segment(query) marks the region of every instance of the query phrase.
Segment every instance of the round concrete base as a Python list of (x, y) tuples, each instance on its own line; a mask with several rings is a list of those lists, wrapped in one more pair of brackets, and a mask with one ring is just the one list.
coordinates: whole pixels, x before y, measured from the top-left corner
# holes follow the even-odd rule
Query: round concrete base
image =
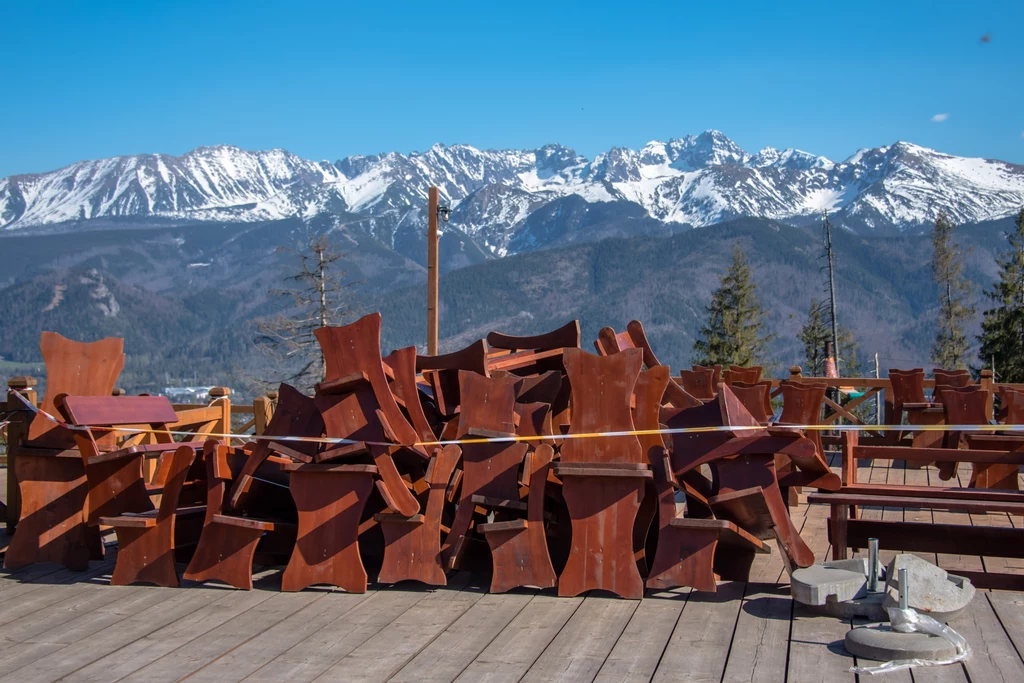
[(905, 659), (917, 659), (940, 660), (950, 659), (956, 655), (956, 647), (944, 638), (923, 633), (902, 633), (894, 631), (888, 626), (871, 626), (851, 629), (846, 635), (845, 646), (850, 653), (860, 658), (882, 661)]

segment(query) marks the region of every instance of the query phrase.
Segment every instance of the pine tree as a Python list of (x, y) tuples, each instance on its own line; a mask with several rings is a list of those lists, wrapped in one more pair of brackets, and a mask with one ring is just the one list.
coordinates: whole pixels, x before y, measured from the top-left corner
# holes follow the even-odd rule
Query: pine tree
[(765, 334), (765, 314), (756, 296), (756, 284), (752, 278), (752, 271), (738, 242), (733, 251), (733, 259), (730, 268), (721, 279), (719, 288), (713, 293), (711, 304), (707, 307), (708, 321), (700, 330), (700, 336), (694, 344), (694, 362), (704, 365), (736, 365), (747, 366), (764, 363), (768, 345), (775, 335)]
[(283, 289), (270, 290), (272, 295), (289, 299), (290, 305), (284, 314), (256, 321), (257, 336), (253, 343), (271, 360), (271, 371), (279, 376), (273, 380), (265, 379), (264, 383), (273, 384), (280, 381), (296, 384), (300, 390), (307, 390), (323, 378), (325, 365), (321, 349), (313, 333), (320, 327), (341, 324), (350, 313), (344, 294), (351, 284), (344, 282), (345, 272), (337, 271), (335, 264), (345, 255), (332, 249), (325, 235), (311, 236), (304, 250), (296, 251), (281, 247), (278, 251), (293, 253), (297, 261), (297, 271), (285, 279), (293, 285)]
[(972, 293), (971, 285), (963, 275), (963, 261), (966, 252), (953, 239), (954, 225), (944, 212), (940, 211), (935, 224), (932, 241), (934, 250), (932, 264), (933, 278), (938, 286), (940, 303), (938, 321), (938, 329), (932, 351), (932, 359), (938, 367), (949, 369), (966, 367), (966, 360), (969, 344), (965, 327), (976, 311), (968, 302)]
[(984, 311), (982, 324), (981, 345), (979, 356), (983, 367), (988, 367), (994, 359), (999, 380), (1003, 382), (1016, 383), (1024, 382), (1024, 208), (1021, 209), (1015, 224), (1015, 229), (1006, 235), (1010, 249), (997, 260), (999, 268), (999, 279), (990, 290), (985, 292), (986, 298), (993, 302), (993, 308)]
[[(804, 345), (805, 352), (803, 369), (805, 376), (822, 377), (825, 371), (825, 344), (831, 341), (831, 327), (826, 305), (812, 298), (807, 320), (797, 337)], [(839, 326), (839, 355), (837, 362), (840, 367), (840, 375), (851, 377), (859, 376), (862, 371), (859, 361), (857, 343), (853, 334), (849, 329)]]

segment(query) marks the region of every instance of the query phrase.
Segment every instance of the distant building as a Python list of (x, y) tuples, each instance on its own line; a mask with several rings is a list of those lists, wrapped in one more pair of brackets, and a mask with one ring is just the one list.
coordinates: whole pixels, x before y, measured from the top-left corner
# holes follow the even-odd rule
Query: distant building
[(209, 386), (203, 387), (164, 387), (161, 393), (175, 403), (201, 403), (209, 400), (209, 392), (213, 387)]

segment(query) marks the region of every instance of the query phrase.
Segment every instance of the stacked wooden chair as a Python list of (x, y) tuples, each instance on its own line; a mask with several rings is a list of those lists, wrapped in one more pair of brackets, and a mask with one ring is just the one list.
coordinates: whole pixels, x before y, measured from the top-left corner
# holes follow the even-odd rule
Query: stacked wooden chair
[[(87, 527), (85, 515), (87, 486), (83, 458), (77, 451), (73, 432), (55, 423), (42, 414), (36, 414), (29, 422), (25, 439), (9, 444), (8, 457), (18, 482), (20, 511), (16, 532), (5, 555), (5, 568), (17, 568), (36, 562), (56, 562), (76, 571), (87, 568), (89, 559), (102, 559), (103, 549), (96, 527)], [(41, 411), (57, 416), (56, 398), (65, 395), (110, 397), (124, 364), (123, 339), (110, 338), (88, 343), (72, 341), (54, 332), (42, 332), (40, 346), (47, 371), (47, 389), (41, 405)], [(108, 449), (114, 447), (115, 433), (102, 437), (97, 445)], [(20, 410), (25, 407), (13, 402), (11, 409)]]
[[(641, 322), (637, 320), (633, 320), (628, 323), (626, 332), (616, 334), (613, 328), (607, 327), (601, 329), (595, 342), (595, 347), (599, 355), (605, 356), (620, 352), (626, 349), (634, 348), (642, 350), (643, 356), (643, 363), (646, 368), (652, 368), (661, 366), (647, 338), (645, 331)], [(683, 409), (699, 405), (704, 399), (694, 396), (687, 390), (674, 382), (670, 382), (666, 385), (662, 403), (670, 405), (677, 409)]]
[[(635, 561), (634, 542), (634, 523), (644, 495), (646, 481), (654, 478), (637, 436), (606, 436), (581, 439), (566, 439), (554, 472), (562, 481), (562, 491), (572, 522), (572, 548), (558, 583), (559, 595), (573, 596), (592, 589), (606, 590), (628, 598), (642, 598), (644, 586)], [(568, 435), (602, 432), (631, 432), (634, 428), (631, 406), (633, 392), (643, 364), (643, 355), (640, 349), (629, 349), (604, 357), (592, 355), (577, 349), (566, 349), (563, 357), (572, 393), (572, 418)]]

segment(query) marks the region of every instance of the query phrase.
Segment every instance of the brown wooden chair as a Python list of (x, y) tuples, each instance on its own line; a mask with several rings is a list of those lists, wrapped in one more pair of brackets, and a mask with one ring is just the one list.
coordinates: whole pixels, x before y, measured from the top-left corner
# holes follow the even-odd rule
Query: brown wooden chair
[[(620, 352), (626, 349), (635, 348), (640, 349), (643, 353), (644, 366), (648, 368), (659, 367), (661, 364), (655, 355), (640, 321), (633, 320), (628, 323), (626, 332), (616, 334), (613, 328), (609, 327), (602, 328), (599, 332), (595, 345), (598, 355), (605, 356)], [(662, 400), (678, 409), (683, 409), (699, 405), (701, 401), (674, 382), (669, 382), (666, 386), (666, 393)]]
[[(646, 583), (647, 588), (664, 589), (685, 585), (698, 590), (715, 591), (717, 579), (746, 579), (755, 553), (769, 553), (771, 548), (730, 521), (711, 518), (682, 517), (677, 514), (675, 496), (677, 490), (687, 490), (676, 480), (672, 471), (669, 455), (661, 435), (655, 433), (638, 436), (653, 472), (657, 501), (658, 525), (657, 544)], [(667, 368), (655, 368), (642, 372), (635, 387), (636, 406), (633, 410), (634, 425), (639, 431), (658, 429), (657, 397), (662, 390), (660, 385), (670, 380)], [(687, 496), (701, 496), (699, 492), (689, 488)]]
[[(941, 405), (929, 401), (925, 398), (924, 389), (925, 374), (923, 369), (918, 368), (910, 370), (889, 369), (889, 375), (892, 391), (891, 403), (887, 396), (886, 409), (886, 423), (890, 425), (901, 425), (905, 416), (910, 425), (933, 425), (942, 423), (943, 413)], [(942, 441), (942, 434), (937, 432), (915, 432), (913, 439), (913, 447), (929, 447), (939, 445)], [(896, 442), (902, 441), (904, 432), (897, 431)]]
[(174, 450), (169, 460), (168, 473), (162, 493), (158, 510), (140, 514), (127, 514), (99, 517), (99, 523), (113, 527), (117, 535), (118, 551), (116, 563), (111, 579), (111, 585), (127, 585), (135, 583), (149, 583), (165, 587), (179, 587), (179, 581), (175, 566), (175, 552), (182, 530), (179, 522), (182, 515), (201, 516), (205, 513), (205, 506), (178, 509), (178, 500), (190, 468), (196, 455), (196, 449), (191, 446), (182, 446)]
[(487, 541), (492, 553), (492, 575), (490, 593), (502, 593), (521, 586), (547, 588), (555, 586), (557, 582), (548, 547), (545, 529), (545, 492), (554, 451), (550, 444), (540, 444), (526, 460), (523, 478), (529, 482), (526, 518), (486, 523), (477, 527)]
[(715, 396), (714, 371), (711, 367), (691, 370), (681, 370), (680, 376), (683, 389), (692, 396), (703, 402), (713, 400)]
[[(819, 425), (826, 392), (828, 387), (825, 383), (781, 382), (780, 389), (783, 400), (783, 407), (779, 419), (775, 422), (775, 426), (806, 425)], [(812, 430), (804, 434), (808, 438), (814, 443), (817, 453), (825, 460), (820, 431)]]
[(296, 544), (282, 578), (282, 590), (295, 591), (316, 584), (336, 585), (350, 592), (366, 592), (367, 577), (359, 547), (360, 524), (374, 486), (388, 509), (409, 518), (419, 513), (421, 505), (404, 480), (397, 462), (408, 461), (417, 466), (425, 465), (430, 455), (416, 444), (421, 438), (406, 418), (391, 391), (380, 352), (380, 313), (373, 313), (343, 327), (320, 328), (314, 332), (325, 356), (326, 379), (317, 385), (315, 403), (323, 419), (326, 436), (349, 441), (317, 452), (315, 463), (298, 462), (284, 466), (289, 473), (289, 485), (298, 513), (298, 530)]
[[(527, 513), (529, 507), (520, 500), (519, 473), (529, 447), (525, 442), (486, 442), (462, 444), (462, 478), (457, 510), (448, 536), (442, 548), (442, 557), (446, 568), (469, 568), (470, 557), (481, 557), (484, 540), (470, 533), (476, 515), (490, 516), (493, 511)], [(459, 416), (457, 438), (515, 436), (515, 391), (519, 378), (506, 373), (496, 373), (491, 377), (465, 371), (459, 373), (463, 405)]]
[(416, 372), (420, 372), (430, 385), (437, 410), (443, 421), (449, 421), (456, 416), (461, 402), (459, 390), (459, 372), (465, 369), (488, 377), (488, 344), (482, 339), (463, 349), (447, 354), (433, 356), (417, 355), (415, 359)]
[[(960, 388), (948, 388), (941, 392), (947, 425), (991, 425), (991, 392), (979, 386), (968, 386)], [(974, 463), (969, 488), (1019, 490), (1019, 464)], [(1024, 437), (1017, 435), (998, 435), (994, 434), (949, 432), (946, 444), (947, 448), (959, 448), (963, 445), (972, 450), (1016, 450), (1024, 448)], [(950, 481), (956, 474), (958, 463), (954, 462), (939, 463), (939, 474), (941, 479)]]
[(757, 383), (735, 382), (729, 385), (735, 395), (741, 403), (760, 424), (767, 425), (772, 420), (773, 414), (771, 403), (771, 395), (772, 385), (771, 380)]
[[(7, 500), (8, 505), (19, 507), (17, 529), (5, 554), (4, 563), (5, 568), (17, 568), (36, 562), (55, 562), (76, 570), (86, 570), (89, 559), (102, 559), (103, 551), (97, 528), (85, 526), (86, 482), (82, 456), (77, 452), (73, 432), (37, 413), (29, 422), (24, 439), (8, 444), (8, 472), (17, 482), (19, 501)], [(47, 371), (47, 389), (41, 404), (42, 411), (57, 416), (56, 397), (65, 395), (92, 396), (110, 396), (124, 364), (123, 339), (111, 338), (89, 343), (72, 341), (54, 332), (42, 332), (40, 346)], [(115, 433), (101, 438), (103, 448), (114, 448)], [(12, 398), (12, 408), (19, 410), (24, 407)]]
[[(714, 473), (714, 490), (706, 501), (716, 518), (730, 521), (754, 537), (763, 539), (775, 536), (788, 568), (808, 566), (814, 562), (814, 554), (801, 538), (790, 517), (775, 469), (776, 455), (782, 455), (796, 463), (811, 462), (818, 458), (813, 443), (794, 431), (783, 428), (764, 429), (745, 408), (730, 388), (723, 384), (715, 401), (674, 415), (666, 425), (670, 428), (720, 426), (744, 428), (730, 431), (674, 434), (671, 458), (673, 474), (679, 482), (706, 463)], [(822, 478), (813, 473), (795, 483), (809, 485), (807, 479), (817, 479), (816, 485), (832, 489), (839, 488), (839, 478), (832, 473)]]
[(999, 406), (997, 416), (998, 421), (1003, 424), (1024, 424), (1024, 391), (1016, 389), (1000, 384), (997, 388), (997, 395), (999, 399)]
[(722, 365), (703, 366), (694, 364), (695, 365), (691, 365), (691, 370), (696, 371), (711, 370), (713, 374), (711, 382), (712, 390), (717, 394), (717, 388), (722, 382)]
[[(644, 493), (646, 480), (653, 478), (639, 441), (634, 435), (565, 440), (554, 472), (563, 482), (562, 489), (572, 523), (572, 551), (558, 581), (559, 595), (574, 596), (591, 589), (608, 590), (628, 599), (643, 597), (643, 581), (636, 565), (634, 545), (634, 525)], [(577, 349), (567, 349), (563, 356), (572, 391), (572, 418), (569, 434), (632, 431), (631, 397), (643, 363), (642, 351), (632, 348), (603, 358)]]
[(205, 442), (203, 454), (208, 486), (205, 520), (198, 545), (183, 576), (187, 580), (199, 582), (219, 581), (239, 589), (252, 590), (252, 569), (255, 557), (261, 548), (274, 564), (287, 562), (295, 543), (297, 511), (285, 483), (258, 476), (252, 478), (239, 499), (239, 507), (231, 506), (228, 492), (251, 460), (259, 460), (264, 471), (269, 461), (279, 466), (287, 463), (282, 456), (260, 454), (254, 449), (247, 452), (244, 448), (231, 447), (220, 441), (212, 439)]
[(415, 580), (429, 585), (446, 586), (446, 578), (441, 556), (442, 516), (446, 499), (446, 493), (461, 455), (460, 448), (450, 445), (442, 449), (437, 449), (426, 471), (425, 480), (429, 487), (426, 503), (423, 514), (407, 516), (392, 512), (379, 513), (374, 517), (380, 524), (384, 537), (383, 563), (377, 579), (382, 583), (395, 583), (407, 580)]
[(969, 371), (965, 369), (948, 371), (938, 368), (933, 368), (933, 375), (935, 384), (932, 395), (932, 402), (942, 404), (942, 394), (943, 390), (951, 388), (960, 388), (968, 386), (971, 382), (971, 376)]
[(764, 368), (760, 366), (754, 366), (746, 367), (734, 365), (730, 365), (730, 367), (722, 372), (722, 379), (724, 383), (730, 386), (737, 382), (749, 384), (757, 384), (760, 380)]

